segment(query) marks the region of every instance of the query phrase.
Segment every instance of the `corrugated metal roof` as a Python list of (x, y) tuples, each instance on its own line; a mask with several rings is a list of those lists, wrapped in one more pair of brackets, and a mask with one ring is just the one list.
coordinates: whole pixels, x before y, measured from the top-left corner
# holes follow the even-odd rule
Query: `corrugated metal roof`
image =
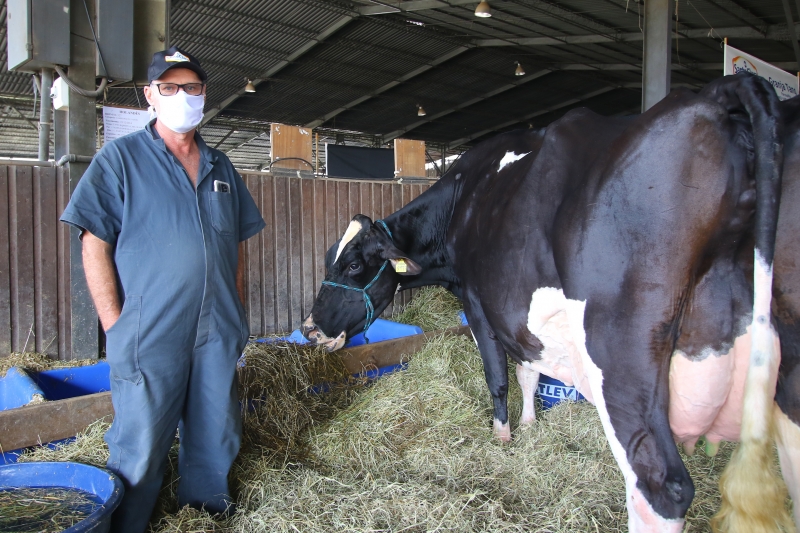
[[(380, 144), (383, 136), (400, 132), (403, 136), (425, 140), (438, 147), (466, 137), (478, 142), (480, 132), (545, 124), (573, 107), (584, 105), (604, 115), (635, 111), (640, 105), (642, 40), (619, 37), (641, 33), (643, 3), (638, 0), (490, 0), (494, 16), (482, 20), (472, 15), (477, 2), (431, 2), (434, 8), (413, 11), (421, 2), (352, 0), (172, 0), (170, 18), (170, 40), (197, 55), (209, 73), (207, 112), (234, 97), (201, 131), (210, 145), (226, 151), (241, 168), (259, 168), (269, 163), (269, 123), (276, 122), (301, 125), (316, 123), (326, 142), (346, 142), (367, 145)], [(722, 28), (743, 28), (755, 35), (787, 30), (782, 0), (678, 0), (675, 16), (678, 38), (673, 39), (673, 83), (699, 87), (720, 74)], [(30, 75), (6, 71), (6, 27), (0, 28), (0, 96), (0, 113), (0, 156), (36, 156), (36, 128), (5, 105), (10, 102), (28, 117), (32, 113), (33, 87)], [(791, 41), (748, 36), (730, 38), (730, 43), (768, 61), (796, 69)], [(591, 35), (609, 37), (607, 42), (550, 45), (518, 44), (517, 39)], [(102, 101), (116, 105), (145, 106), (141, 89), (110, 87)], [(240, 94), (247, 79), (262, 80), (254, 94)], [(397, 6), (396, 13), (366, 14), (367, 9), (393, 10), (385, 6)], [(517, 61), (531, 78), (513, 76)], [(429, 119), (417, 117), (417, 105), (423, 105)], [(0, 18), (7, 10), (1, 2)]]

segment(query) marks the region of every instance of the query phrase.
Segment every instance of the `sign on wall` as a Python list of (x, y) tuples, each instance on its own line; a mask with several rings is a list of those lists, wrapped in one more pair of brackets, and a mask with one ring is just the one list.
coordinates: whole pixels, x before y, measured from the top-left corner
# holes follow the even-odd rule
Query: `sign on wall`
[(144, 128), (150, 120), (150, 115), (148, 110), (143, 110), (135, 108), (103, 106), (103, 115), (104, 143), (111, 141)]
[(730, 46), (726, 42), (724, 46), (724, 75), (732, 75), (743, 71), (750, 72), (764, 78), (770, 82), (781, 100), (785, 100), (800, 94), (800, 75), (794, 75), (742, 51)]

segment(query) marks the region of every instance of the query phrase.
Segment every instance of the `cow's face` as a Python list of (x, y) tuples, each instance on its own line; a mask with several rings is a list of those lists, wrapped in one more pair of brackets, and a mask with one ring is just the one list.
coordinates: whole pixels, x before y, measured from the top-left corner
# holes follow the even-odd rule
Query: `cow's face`
[(372, 320), (378, 317), (393, 299), (401, 275), (415, 275), (420, 273), (421, 268), (396, 247), (386, 231), (363, 215), (355, 215), (344, 235), (328, 250), (325, 260), (327, 274), (312, 308), (312, 312), (304, 321), (302, 327), (303, 334), (312, 342), (325, 346), (328, 351), (335, 351), (342, 347), (347, 339), (363, 331), (368, 312), (363, 289), (368, 286), (366, 293), (374, 309)]

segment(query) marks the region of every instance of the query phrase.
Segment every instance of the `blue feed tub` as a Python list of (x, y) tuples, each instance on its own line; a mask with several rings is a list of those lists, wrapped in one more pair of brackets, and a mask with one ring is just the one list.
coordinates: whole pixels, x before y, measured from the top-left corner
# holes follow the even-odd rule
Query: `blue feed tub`
[[(424, 333), (420, 327), (391, 321), (379, 318), (374, 321), (368, 329), (367, 333), (370, 343), (374, 343)], [(257, 339), (255, 342), (264, 343), (287, 342), (303, 345), (309, 342), (302, 334), (299, 330), (294, 330), (289, 336)], [(349, 347), (362, 345), (366, 343), (363, 332), (352, 337), (344, 346)]]
[(110, 391), (110, 370), (107, 362), (102, 361), (88, 366), (64, 368), (48, 370), (32, 374), (32, 378), (44, 392), (46, 399), (52, 401), (66, 399), (96, 393)]
[(36, 395), (45, 397), (44, 392), (25, 370), (18, 367), (11, 367), (7, 372), (5, 377), (0, 378), (0, 411), (24, 406), (30, 403)]
[(119, 504), (124, 492), (123, 484), (117, 476), (100, 468), (73, 462), (43, 462), (39, 463), (25, 463), (0, 466), (0, 491), (15, 488), (68, 488), (81, 490), (94, 496), (102, 505), (83, 521), (63, 531), (63, 533), (104, 533), (109, 531), (111, 515)]
[(582, 401), (586, 398), (579, 393), (575, 387), (569, 386), (558, 380), (542, 374), (540, 374), (537, 390), (538, 395), (542, 401), (543, 409), (549, 409), (563, 400)]

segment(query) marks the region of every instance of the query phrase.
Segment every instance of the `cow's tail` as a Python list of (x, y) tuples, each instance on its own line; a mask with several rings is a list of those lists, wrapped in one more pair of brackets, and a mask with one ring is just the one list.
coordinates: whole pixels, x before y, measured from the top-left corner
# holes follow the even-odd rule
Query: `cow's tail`
[(750, 75), (738, 75), (721, 79), (704, 90), (704, 94), (718, 101), (731, 112), (746, 112), (752, 127), (755, 153), (756, 209), (754, 231), (755, 250), (754, 267), (754, 304), (751, 327), (751, 350), (745, 388), (740, 442), (720, 480), (722, 503), (720, 510), (711, 522), (714, 531), (751, 533), (793, 530), (792, 523), (785, 506), (787, 492), (775, 466), (773, 444), (773, 405), (780, 355), (777, 335), (771, 323), (772, 272), (781, 185), (782, 159), (782, 123), (778, 108), (778, 99), (771, 85), (762, 78)]

